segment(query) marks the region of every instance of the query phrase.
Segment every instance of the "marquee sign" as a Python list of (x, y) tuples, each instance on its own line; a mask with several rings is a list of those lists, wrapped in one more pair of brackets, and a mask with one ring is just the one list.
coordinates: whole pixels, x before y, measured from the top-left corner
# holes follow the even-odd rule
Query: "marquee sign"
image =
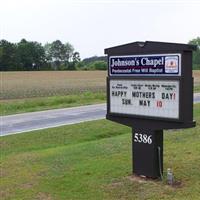
[(190, 128), (195, 126), (195, 122), (193, 119), (193, 88), (192, 65), (192, 51), (197, 49), (195, 46), (186, 44), (168, 43), (147, 41), (145, 42), (135, 42), (105, 49), (105, 52), (108, 56), (107, 98), (107, 110), (106, 119), (128, 126), (132, 128), (132, 155), (133, 173), (137, 175), (155, 178), (162, 178), (163, 174), (163, 130), (170, 129), (177, 129)]
[(109, 61), (109, 72), (111, 76), (121, 75), (130, 76), (138, 75), (142, 76), (147, 75), (168, 76), (180, 76), (181, 74), (181, 55), (179, 54), (153, 54), (151, 55), (138, 55), (116, 56), (110, 56)]
[(126, 114), (130, 115), (145, 116), (153, 117), (166, 118), (179, 119), (179, 81), (175, 81), (157, 80), (156, 81), (150, 80), (110, 80), (110, 113)]

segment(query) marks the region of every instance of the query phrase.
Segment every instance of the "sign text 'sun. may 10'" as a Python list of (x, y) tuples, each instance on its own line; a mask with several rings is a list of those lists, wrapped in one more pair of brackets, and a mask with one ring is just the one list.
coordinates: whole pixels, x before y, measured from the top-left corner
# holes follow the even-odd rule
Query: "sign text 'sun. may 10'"
[(133, 115), (144, 116), (156, 117), (165, 118), (179, 119), (179, 81), (170, 81), (158, 80), (154, 81), (146, 80), (110, 80), (110, 113), (117, 113)]

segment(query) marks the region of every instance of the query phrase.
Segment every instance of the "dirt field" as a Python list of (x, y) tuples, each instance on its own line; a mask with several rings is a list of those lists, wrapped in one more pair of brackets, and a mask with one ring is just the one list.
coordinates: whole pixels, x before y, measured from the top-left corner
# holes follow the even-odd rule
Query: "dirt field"
[[(0, 72), (0, 79), (1, 83), (0, 98), (1, 100), (10, 99), (15, 99), (37, 97), (41, 97), (79, 93), (83, 91), (105, 91), (106, 80), (106, 76), (107, 72), (105, 71), (45, 71), (47, 72), (41, 71), (43, 72)], [(200, 70), (193, 71), (194, 79), (195, 90), (198, 91), (200, 90)]]
[(194, 81), (194, 86), (200, 88), (200, 70), (195, 70), (193, 71)]
[(106, 71), (42, 71), (40, 72), (0, 72), (1, 89), (0, 94), (0, 99), (16, 99), (23, 98), (40, 97), (47, 96), (62, 95), (78, 93), (84, 91), (105, 91), (106, 79)]

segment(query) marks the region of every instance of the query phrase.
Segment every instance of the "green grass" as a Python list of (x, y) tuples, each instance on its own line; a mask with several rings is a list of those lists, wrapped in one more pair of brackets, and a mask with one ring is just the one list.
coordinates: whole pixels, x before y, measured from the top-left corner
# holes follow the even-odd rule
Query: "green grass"
[(76, 106), (93, 104), (97, 103), (101, 103), (105, 102), (105, 93), (101, 92), (83, 92), (85, 93), (70, 95), (62, 96), (44, 97), (28, 99), (10, 100), (1, 101), (0, 106), (0, 115), (4, 115), (20, 113), (28, 112), (45, 110), (57, 108), (63, 108)]
[(200, 64), (193, 64), (193, 70), (200, 70)]
[(200, 91), (200, 85), (195, 85), (194, 88), (194, 93), (199, 93)]
[[(79, 94), (70, 95), (62, 96), (42, 97), (35, 98), (31, 98), (12, 100), (4, 100), (0, 101), (0, 116), (14, 114), (29, 112), (46, 110), (50, 109), (63, 108), (73, 107), (77, 106), (88, 105), (99, 103), (105, 103), (106, 98), (106, 94), (103, 92), (88, 92), (90, 91)], [(198, 85), (194, 87), (194, 91), (196, 92), (200, 92), (200, 85)]]
[(72, 199), (81, 200), (89, 199), (94, 200), (99, 199), (116, 200), (114, 199), (147, 200), (161, 200), (159, 199), (169, 200), (173, 199), (188, 200), (192, 199), (196, 200), (200, 199), (200, 175), (199, 171), (200, 167), (200, 104), (196, 104), (194, 108), (197, 125), (195, 128), (176, 131), (166, 131), (164, 135), (164, 173), (168, 167), (173, 169), (176, 181), (181, 181), (180, 187), (171, 187), (166, 185), (166, 181), (137, 181), (131, 177), (131, 129), (121, 125), (104, 120), (100, 120), (55, 128), (8, 136), (0, 138), (1, 150), (1, 200), (17, 199), (21, 200), (25, 199), (60, 200)]

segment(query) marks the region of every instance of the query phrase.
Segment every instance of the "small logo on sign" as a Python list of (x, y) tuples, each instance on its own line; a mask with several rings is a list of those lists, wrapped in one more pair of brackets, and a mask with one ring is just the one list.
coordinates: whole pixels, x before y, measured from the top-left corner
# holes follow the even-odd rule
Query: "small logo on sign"
[(178, 63), (179, 59), (178, 56), (166, 56), (165, 59), (165, 72), (168, 73), (178, 73), (179, 61)]

